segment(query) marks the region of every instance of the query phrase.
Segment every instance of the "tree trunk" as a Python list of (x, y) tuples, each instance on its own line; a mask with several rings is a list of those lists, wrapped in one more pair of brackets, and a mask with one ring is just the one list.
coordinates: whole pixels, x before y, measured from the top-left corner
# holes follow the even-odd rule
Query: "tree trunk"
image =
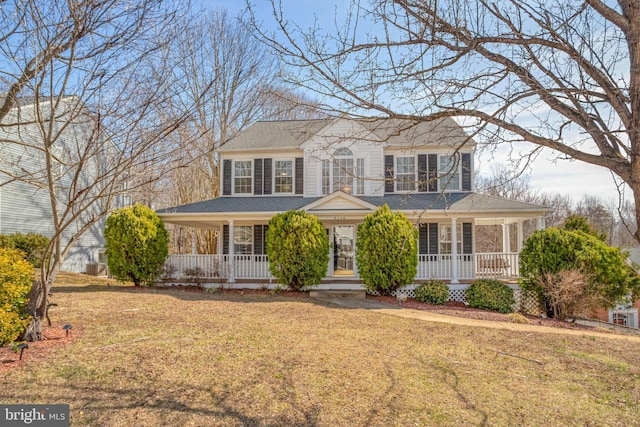
[(29, 342), (33, 342), (42, 340), (42, 327), (44, 318), (46, 314), (47, 298), (47, 292), (46, 288), (41, 281), (34, 281), (34, 282), (29, 295), (29, 301), (27, 305), (27, 313), (32, 316), (31, 322), (27, 327), (22, 336), (21, 339)]

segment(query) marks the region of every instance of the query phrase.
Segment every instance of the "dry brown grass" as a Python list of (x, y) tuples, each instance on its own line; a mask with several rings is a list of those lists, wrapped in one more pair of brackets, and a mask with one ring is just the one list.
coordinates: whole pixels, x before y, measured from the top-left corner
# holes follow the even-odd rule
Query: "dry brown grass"
[(343, 308), (279, 296), (215, 294), (109, 286), (87, 276), (59, 283), (54, 298), (59, 305), (51, 314), (55, 324), (73, 323), (77, 335), (69, 344), (56, 350), (45, 363), (23, 365), (20, 369), (0, 373), (0, 403), (68, 403), (71, 407), (72, 425), (143, 426), (267, 426), (312, 425), (327, 426), (574, 425), (579, 426), (638, 425), (640, 409), (640, 344), (619, 340), (539, 334), (438, 324)]

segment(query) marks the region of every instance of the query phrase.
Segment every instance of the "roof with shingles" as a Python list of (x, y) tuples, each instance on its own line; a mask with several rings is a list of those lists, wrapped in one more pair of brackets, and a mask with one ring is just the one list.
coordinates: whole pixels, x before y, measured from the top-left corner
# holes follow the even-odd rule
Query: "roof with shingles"
[[(424, 210), (445, 210), (461, 212), (532, 212), (549, 210), (546, 207), (502, 198), (474, 193), (458, 192), (456, 193), (429, 193), (389, 194), (382, 196), (352, 196), (377, 206), (388, 205), (391, 210), (411, 211)], [(282, 196), (252, 196), (248, 197), (221, 197), (201, 202), (158, 210), (158, 214), (206, 213), (279, 212), (301, 209), (310, 204), (322, 198), (320, 197)]]
[[(443, 145), (453, 147), (475, 144), (471, 137), (465, 133), (464, 129), (451, 118), (417, 122), (403, 119), (379, 118), (370, 119), (354, 119), (354, 121), (373, 134), (371, 138), (377, 142), (381, 142), (393, 147), (408, 147), (422, 145)], [(330, 124), (342, 120), (349, 119), (333, 118), (331, 119), (272, 121), (265, 121), (257, 122), (219, 148), (219, 152), (249, 151), (271, 149), (298, 149), (305, 142), (324, 129), (330, 130)], [(343, 136), (330, 134), (325, 136), (340, 138)]]

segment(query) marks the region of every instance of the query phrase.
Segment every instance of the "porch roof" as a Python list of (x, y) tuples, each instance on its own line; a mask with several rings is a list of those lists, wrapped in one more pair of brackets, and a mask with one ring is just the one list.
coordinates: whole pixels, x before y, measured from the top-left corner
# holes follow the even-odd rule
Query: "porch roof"
[[(387, 194), (383, 196), (359, 196), (349, 195), (349, 197), (359, 199), (374, 206), (380, 206), (387, 204), (391, 210), (419, 212), (424, 211), (438, 211), (442, 213), (461, 213), (472, 214), (504, 213), (542, 215), (552, 209), (543, 206), (510, 200), (498, 197), (466, 192), (454, 193), (422, 193), (400, 194)], [(205, 201), (169, 208), (161, 209), (156, 212), (162, 217), (168, 218), (175, 214), (264, 213), (274, 213), (302, 209), (306, 206), (313, 204), (317, 206), (322, 204), (321, 199), (333, 197), (331, 195), (322, 197), (282, 196), (274, 196), (222, 197)]]

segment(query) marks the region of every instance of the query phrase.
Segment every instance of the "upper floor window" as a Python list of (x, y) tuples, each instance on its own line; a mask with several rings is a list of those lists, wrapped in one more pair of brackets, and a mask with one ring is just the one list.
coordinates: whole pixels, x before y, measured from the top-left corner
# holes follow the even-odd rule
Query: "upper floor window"
[(274, 187), (275, 193), (293, 193), (293, 160), (274, 160)]
[(458, 155), (449, 156), (443, 155), (439, 159), (439, 175), (440, 191), (453, 190), (460, 190), (461, 163)]
[(243, 160), (241, 161), (234, 161), (234, 193), (252, 193), (252, 160)]
[(322, 192), (324, 196), (334, 191), (342, 191), (349, 194), (353, 193), (360, 194), (364, 194), (364, 159), (361, 158), (355, 159), (352, 151), (348, 147), (337, 148), (333, 153), (333, 161), (327, 160), (322, 160)]
[(411, 191), (415, 190), (416, 184), (416, 164), (414, 156), (396, 156), (396, 164), (395, 168), (396, 172), (396, 191)]

